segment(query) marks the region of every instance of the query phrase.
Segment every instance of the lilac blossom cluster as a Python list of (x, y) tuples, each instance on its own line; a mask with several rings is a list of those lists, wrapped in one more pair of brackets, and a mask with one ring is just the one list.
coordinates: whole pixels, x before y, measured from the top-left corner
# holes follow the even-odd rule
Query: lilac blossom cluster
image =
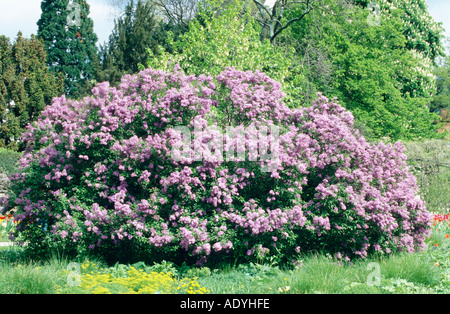
[[(55, 98), (35, 124), (29, 126), (22, 139), (27, 142), (27, 149), (21, 161), (20, 172), (14, 175), (8, 203), (19, 223), (13, 239), (28, 242), (29, 247), (49, 248), (56, 246), (81, 253), (86, 251), (102, 255), (116, 247), (134, 248), (151, 259), (166, 258), (189, 258), (201, 262), (218, 258), (253, 259), (271, 255), (287, 260), (303, 252), (318, 250), (330, 252), (339, 258), (365, 257), (374, 252), (387, 253), (400, 250), (411, 252), (424, 247), (424, 241), (431, 231), (431, 216), (422, 201), (416, 197), (417, 189), (415, 178), (408, 169), (403, 144), (368, 143), (353, 127), (353, 115), (334, 100), (330, 100), (320, 94), (312, 107), (289, 109), (282, 101), (281, 85), (263, 73), (244, 72), (228, 68), (215, 78), (204, 76), (187, 76), (176, 66), (172, 72), (147, 69), (135, 75), (125, 75), (117, 88), (105, 83), (98, 84), (92, 91), (92, 96), (79, 100)], [(187, 142), (192, 151), (206, 158), (194, 158), (189, 154), (175, 157), (173, 148), (187, 145), (178, 126), (202, 130), (201, 135)], [(277, 159), (262, 158), (258, 140), (267, 135), (258, 133), (262, 126), (277, 126), (281, 133), (264, 144)], [(211, 158), (211, 146), (229, 149), (232, 145), (241, 157), (237, 159)], [(216, 127), (254, 127), (255, 136), (248, 134), (239, 140)], [(261, 167), (273, 162), (277, 165), (270, 171), (263, 171)]]

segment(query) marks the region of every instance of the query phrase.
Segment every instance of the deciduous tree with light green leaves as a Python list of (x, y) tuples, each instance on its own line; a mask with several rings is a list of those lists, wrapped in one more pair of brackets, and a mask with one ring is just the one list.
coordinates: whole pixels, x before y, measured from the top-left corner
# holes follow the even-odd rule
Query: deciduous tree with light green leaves
[[(380, 13), (380, 24), (370, 23), (370, 14), (374, 14), (363, 8), (349, 4), (345, 7), (336, 5), (335, 1), (328, 0), (332, 13), (313, 19), (307, 16), (302, 22), (292, 26), (290, 32), (283, 35), (298, 39), (299, 47), (304, 47), (312, 43), (317, 46), (326, 54), (332, 69), (331, 78), (328, 84), (313, 78), (307, 78), (315, 84), (315, 88), (322, 91), (330, 97), (336, 97), (347, 109), (351, 110), (366, 133), (366, 137), (375, 139), (384, 138), (391, 140), (438, 137), (439, 122), (437, 115), (430, 113), (429, 108), (433, 93), (434, 81), (429, 68), (424, 66), (424, 56), (408, 46), (409, 39), (404, 34), (404, 9), (391, 9), (388, 16)], [(293, 9), (290, 14), (297, 14)]]
[(238, 0), (230, 1), (226, 6), (218, 4), (217, 1), (208, 0), (206, 8), (201, 8), (196, 18), (189, 23), (189, 31), (182, 35), (175, 41), (170, 32), (168, 37), (167, 44), (173, 52), (169, 53), (160, 47), (157, 55), (148, 49), (150, 56), (146, 65), (153, 68), (167, 70), (178, 63), (186, 74), (194, 74), (217, 75), (227, 67), (233, 67), (239, 70), (262, 71), (283, 84), (283, 89), (286, 94), (286, 100), (289, 104), (295, 100), (297, 107), (300, 102), (298, 95), (297, 82), (303, 78), (296, 71), (300, 65), (298, 58), (291, 47), (282, 47), (272, 45), (269, 40), (260, 41), (260, 27), (243, 1)]

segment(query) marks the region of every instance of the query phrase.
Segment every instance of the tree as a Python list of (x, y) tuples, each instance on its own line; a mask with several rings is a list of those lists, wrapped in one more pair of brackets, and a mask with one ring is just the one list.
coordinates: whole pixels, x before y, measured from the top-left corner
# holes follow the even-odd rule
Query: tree
[[(219, 11), (215, 1), (205, 1), (208, 5), (198, 13), (197, 17), (189, 23), (189, 31), (179, 36), (177, 41), (170, 32), (167, 44), (170, 48), (171, 54), (161, 48), (156, 55), (151, 50), (147, 65), (148, 67), (169, 70), (175, 63), (179, 64), (186, 74), (218, 75), (225, 67), (233, 67), (239, 70), (262, 71), (278, 81), (286, 83), (293, 80), (292, 74), (296, 66), (296, 57), (289, 48), (276, 47), (267, 40), (261, 42), (258, 24), (252, 16), (244, 1), (234, 0), (225, 5), (223, 3)], [(294, 85), (285, 84), (284, 90), (291, 99), (295, 89)]]
[[(406, 79), (402, 81), (402, 93), (411, 97), (430, 97), (435, 91), (435, 76), (433, 73), (433, 69), (439, 57), (444, 56), (443, 37), (444, 30), (441, 24), (437, 22), (433, 19), (428, 11), (426, 0), (385, 0), (372, 6), (377, 11), (373, 14), (379, 14), (379, 23), (390, 23), (391, 16), (395, 11), (400, 12), (399, 17), (401, 21), (399, 28), (405, 37), (405, 48), (413, 53), (416, 61), (411, 69), (415, 72), (414, 79), (410, 80)], [(354, 0), (355, 3), (364, 8), (367, 8), (368, 0)]]
[(112, 84), (118, 83), (123, 75), (127, 73), (129, 74), (138, 72), (138, 64), (146, 63), (147, 55), (146, 49), (150, 47), (156, 51), (158, 41), (155, 35), (159, 28), (158, 22), (155, 15), (155, 11), (151, 3), (140, 0), (136, 3), (132, 0), (126, 7), (124, 16), (115, 20), (115, 26), (112, 34), (110, 35), (108, 44), (101, 47), (100, 51), (101, 67), (97, 74), (97, 81), (108, 81)]
[(189, 22), (194, 18), (198, 12), (199, 4), (200, 0), (148, 0), (153, 4), (159, 9), (160, 14), (166, 17), (167, 21), (171, 21), (177, 24), (182, 24), (188, 26)]
[[(323, 0), (305, 0), (301, 1), (289, 0), (253, 0), (254, 3), (259, 13), (257, 20), (262, 27), (260, 39), (262, 41), (269, 39), (272, 44), (278, 35), (292, 24), (300, 21), (313, 11), (318, 9), (321, 7)], [(285, 13), (295, 7), (297, 14), (293, 15), (286, 19)]]
[[(144, 2), (151, 4), (155, 8), (157, 15), (163, 19), (165, 23), (179, 24), (187, 27), (189, 23), (198, 13), (199, 5), (203, 0), (147, 0)], [(129, 0), (110, 0), (111, 3), (116, 6), (122, 8)]]
[[(380, 25), (374, 25), (368, 22), (369, 11), (358, 6), (338, 6), (335, 0), (324, 2), (332, 13), (321, 16), (306, 16), (303, 21), (292, 26), (282, 37), (288, 36), (290, 41), (295, 37), (298, 41), (298, 53), (302, 53), (310, 46), (317, 47), (317, 51), (322, 54), (328, 65), (326, 76), (318, 75), (315, 67), (305, 73), (307, 79), (317, 91), (321, 91), (330, 97), (337, 97), (340, 102), (355, 115), (366, 136), (375, 139), (384, 137), (393, 140), (437, 136), (437, 116), (429, 112), (428, 105), (431, 100), (433, 85), (433, 78), (425, 72), (421, 71), (419, 66), (424, 59), (417, 51), (412, 51), (407, 47), (408, 40), (403, 32), (403, 9), (393, 10), (381, 19)], [(286, 15), (296, 16), (300, 14), (293, 9)], [(317, 62), (311, 65), (317, 66)]]
[(54, 74), (62, 73), (64, 77), (65, 91), (70, 97), (77, 98), (84, 96), (91, 85), (95, 75), (94, 66), (97, 56), (97, 36), (94, 32), (92, 19), (89, 18), (90, 6), (85, 0), (43, 0), (41, 4), (42, 13), (40, 19), (37, 23), (38, 27), (37, 37), (43, 39), (48, 55), (47, 62), (49, 67)]
[[(396, 10), (402, 10), (400, 15), (402, 23), (401, 29), (406, 38), (406, 48), (410, 50), (414, 50), (420, 53), (434, 63), (439, 56), (443, 56), (444, 50), (442, 41), (444, 29), (440, 23), (434, 21), (429, 12), (426, 0), (384, 0), (382, 1), (377, 1), (375, 7), (379, 12), (375, 13), (380, 15), (380, 23), (387, 22), (392, 12)], [(353, 0), (354, 3), (366, 8), (373, 1), (367, 0)]]
[(63, 93), (63, 86), (62, 77), (57, 77), (48, 70), (46, 63), (46, 54), (44, 45), (33, 34), (30, 39), (23, 38), (20, 32), (15, 42), (11, 44), (9, 39), (4, 36), (0, 36), (0, 119), (1, 126), (0, 137), (0, 147), (7, 147), (13, 149), (24, 149), (20, 137), (28, 123), (35, 121), (45, 106), (50, 105), (53, 98)]
[(435, 96), (430, 106), (430, 110), (433, 112), (439, 112), (445, 109), (450, 109), (450, 56), (447, 56), (444, 60), (442, 65), (436, 68), (435, 73), (437, 77), (436, 86), (437, 84), (437, 91)]

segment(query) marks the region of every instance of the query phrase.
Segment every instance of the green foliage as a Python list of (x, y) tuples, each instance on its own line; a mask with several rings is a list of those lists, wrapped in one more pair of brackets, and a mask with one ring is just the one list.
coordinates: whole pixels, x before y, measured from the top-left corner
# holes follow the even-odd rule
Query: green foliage
[(2, 275), (0, 282), (0, 293), (5, 294), (48, 294), (55, 293), (55, 286), (62, 283), (65, 278), (61, 274), (60, 264), (48, 262), (43, 264), (39, 264), (35, 262), (29, 262), (21, 264), (10, 264), (0, 260), (0, 272)]
[[(328, 97), (337, 97), (340, 103), (352, 112), (358, 121), (366, 127), (366, 136), (373, 138), (386, 138), (390, 140), (439, 137), (437, 130), (439, 127), (438, 116), (428, 111), (434, 86), (433, 78), (422, 55), (408, 48), (408, 39), (403, 32), (403, 10), (391, 10), (388, 16), (383, 16), (381, 25), (372, 25), (367, 21), (368, 11), (356, 6), (336, 6), (332, 0), (330, 5), (336, 13), (315, 18), (306, 18), (299, 24), (293, 25), (289, 36), (297, 39), (301, 47), (313, 42), (330, 62), (331, 78), (327, 82), (308, 74), (308, 81), (312, 82), (316, 89), (323, 91)], [(292, 10), (290, 14), (300, 14)]]
[(301, 80), (301, 76), (297, 78), (295, 70), (298, 65), (298, 60), (291, 47), (276, 47), (267, 40), (261, 42), (258, 24), (247, 9), (244, 1), (234, 0), (225, 5), (218, 11), (214, 1), (206, 1), (210, 5), (201, 10), (196, 18), (189, 23), (189, 31), (175, 38), (172, 32), (168, 33), (166, 49), (160, 46), (157, 53), (148, 48), (149, 57), (146, 66), (154, 69), (171, 70), (175, 64), (179, 64), (186, 74), (200, 74), (216, 76), (227, 67), (234, 67), (238, 70), (247, 71), (262, 71), (272, 78), (283, 83), (283, 90), (287, 95), (286, 99), (288, 103), (295, 100), (298, 107), (296, 81)]
[(97, 36), (94, 32), (92, 19), (89, 17), (90, 7), (86, 0), (74, 0), (73, 2), (79, 6), (69, 6), (69, 0), (43, 0), (41, 4), (42, 13), (40, 19), (37, 23), (38, 27), (37, 37), (43, 40), (47, 51), (48, 56), (47, 63), (52, 72), (56, 74), (62, 73), (64, 80), (65, 91), (70, 97), (77, 98), (84, 96), (91, 87), (95, 72), (94, 67), (97, 56)]
[(147, 56), (146, 48), (151, 47), (156, 50), (157, 41), (155, 34), (159, 27), (156, 19), (154, 10), (149, 1), (145, 3), (141, 0), (136, 4), (132, 1), (126, 5), (124, 16), (116, 20), (113, 32), (110, 36), (107, 45), (102, 46), (100, 50), (100, 67), (97, 71), (97, 82), (108, 81), (113, 85), (116, 85), (124, 74), (130, 74), (138, 72), (138, 64), (145, 63)]
[[(401, 16), (402, 24), (400, 29), (407, 39), (406, 48), (409, 50), (414, 50), (421, 54), (423, 58), (428, 59), (431, 63), (435, 61), (437, 57), (442, 56), (443, 52), (443, 47), (442, 42), (444, 29), (440, 24), (433, 20), (428, 10), (427, 4), (426, 0), (384, 0), (374, 2), (380, 6), (381, 20), (381, 24), (388, 22), (391, 13), (395, 10), (401, 10)], [(369, 3), (375, 1), (365, 0), (354, 0), (352, 1), (365, 9)]]
[(449, 141), (437, 140), (428, 140), (421, 142), (406, 142), (405, 145), (407, 149), (406, 153), (408, 157), (408, 163), (414, 172), (420, 189), (421, 197), (426, 201), (428, 209), (436, 211), (446, 209), (450, 203), (450, 145)]
[(174, 279), (172, 272), (157, 272), (148, 267), (144, 264), (132, 265), (117, 264), (113, 267), (105, 268), (99, 268), (96, 264), (89, 261), (84, 261), (81, 265), (77, 275), (79, 276), (79, 282), (74, 285), (67, 284), (57, 288), (57, 293), (69, 293), (112, 294), (163, 294), (185, 293), (192, 294), (201, 294), (209, 292), (206, 288), (200, 286), (196, 280), (188, 278)]
[(434, 112), (439, 112), (443, 109), (450, 109), (450, 56), (447, 56), (444, 60), (443, 64), (435, 69), (435, 73), (437, 77), (437, 82), (436, 80), (437, 87), (437, 91), (435, 97), (434, 97), (430, 107), (430, 110)]
[(4, 148), (0, 148), (0, 167), (2, 170), (1, 172), (10, 175), (16, 172), (17, 172), (18, 167), (18, 162), (21, 156), (21, 153), (8, 149)]
[[(24, 148), (20, 140), (20, 137), (28, 123), (35, 121), (45, 106), (50, 104), (53, 97), (58, 96), (63, 90), (62, 80), (51, 73), (46, 66), (46, 52), (43, 44), (32, 35), (30, 39), (24, 38), (20, 32), (17, 38), (12, 45), (6, 36), (0, 36), (0, 123), (1, 127), (0, 134), (0, 147), (6, 147), (15, 150)], [(9, 172), (11, 167), (5, 164), (0, 159), (0, 166)]]
[[(437, 131), (440, 127), (439, 117), (430, 111), (430, 104), (435, 88), (434, 77), (430, 69), (436, 57), (441, 54), (440, 35), (442, 31), (420, 4), (420, 8), (412, 9), (408, 6), (399, 5), (388, 8), (381, 5), (381, 25), (369, 25), (368, 18), (369, 11), (363, 8), (368, 4), (363, 1), (358, 2), (361, 6), (352, 5), (344, 1), (327, 0), (323, 3), (330, 9), (323, 14), (309, 14), (292, 24), (279, 35), (276, 43), (272, 44), (267, 40), (260, 42), (261, 27), (243, 1), (233, 1), (218, 10), (212, 0), (190, 24), (189, 31), (176, 40), (169, 35), (167, 43), (170, 53), (160, 49), (158, 54), (149, 50), (150, 57), (146, 66), (167, 70), (177, 62), (187, 74), (218, 74), (224, 67), (232, 66), (242, 70), (260, 70), (282, 83), (286, 102), (290, 107), (309, 106), (319, 90), (329, 97), (335, 97), (354, 114), (365, 136), (371, 139), (385, 138), (389, 140), (442, 137)], [(302, 14), (303, 7), (292, 5), (283, 14), (283, 21), (288, 21)], [(410, 23), (425, 28), (419, 32), (412, 32)], [(423, 12), (427, 13), (424, 18), (420, 16)]]

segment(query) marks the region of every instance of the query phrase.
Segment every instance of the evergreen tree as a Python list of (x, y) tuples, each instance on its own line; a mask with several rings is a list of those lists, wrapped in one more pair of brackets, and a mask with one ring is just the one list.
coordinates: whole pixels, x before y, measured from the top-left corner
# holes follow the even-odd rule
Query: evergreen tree
[(94, 32), (92, 19), (89, 18), (90, 6), (85, 0), (43, 0), (41, 4), (42, 13), (38, 23), (38, 30), (37, 37), (42, 38), (45, 44), (48, 54), (47, 62), (50, 69), (55, 73), (60, 73), (64, 74), (65, 91), (67, 95), (74, 98), (78, 98), (85, 95), (95, 74), (95, 64), (97, 56), (97, 46), (96, 48), (97, 37)]
[(113, 85), (119, 82), (122, 76), (127, 73), (135, 73), (139, 70), (138, 65), (146, 62), (147, 58), (146, 48), (151, 48), (156, 49), (157, 41), (156, 37), (158, 26), (153, 6), (149, 3), (140, 0), (136, 3), (132, 0), (126, 7), (124, 16), (116, 20), (113, 32), (110, 36), (108, 44), (101, 47), (100, 52), (100, 60), (101, 64), (100, 68), (97, 72), (97, 81), (108, 81)]
[(29, 39), (23, 38), (20, 32), (15, 42), (11, 44), (9, 39), (4, 36), (0, 36), (0, 119), (1, 126), (0, 135), (0, 147), (7, 147), (13, 149), (24, 149), (21, 146), (20, 137), (28, 123), (36, 120), (46, 105), (50, 105), (53, 98), (63, 93), (63, 84), (62, 77), (57, 77), (47, 68), (45, 46), (34, 35)]

